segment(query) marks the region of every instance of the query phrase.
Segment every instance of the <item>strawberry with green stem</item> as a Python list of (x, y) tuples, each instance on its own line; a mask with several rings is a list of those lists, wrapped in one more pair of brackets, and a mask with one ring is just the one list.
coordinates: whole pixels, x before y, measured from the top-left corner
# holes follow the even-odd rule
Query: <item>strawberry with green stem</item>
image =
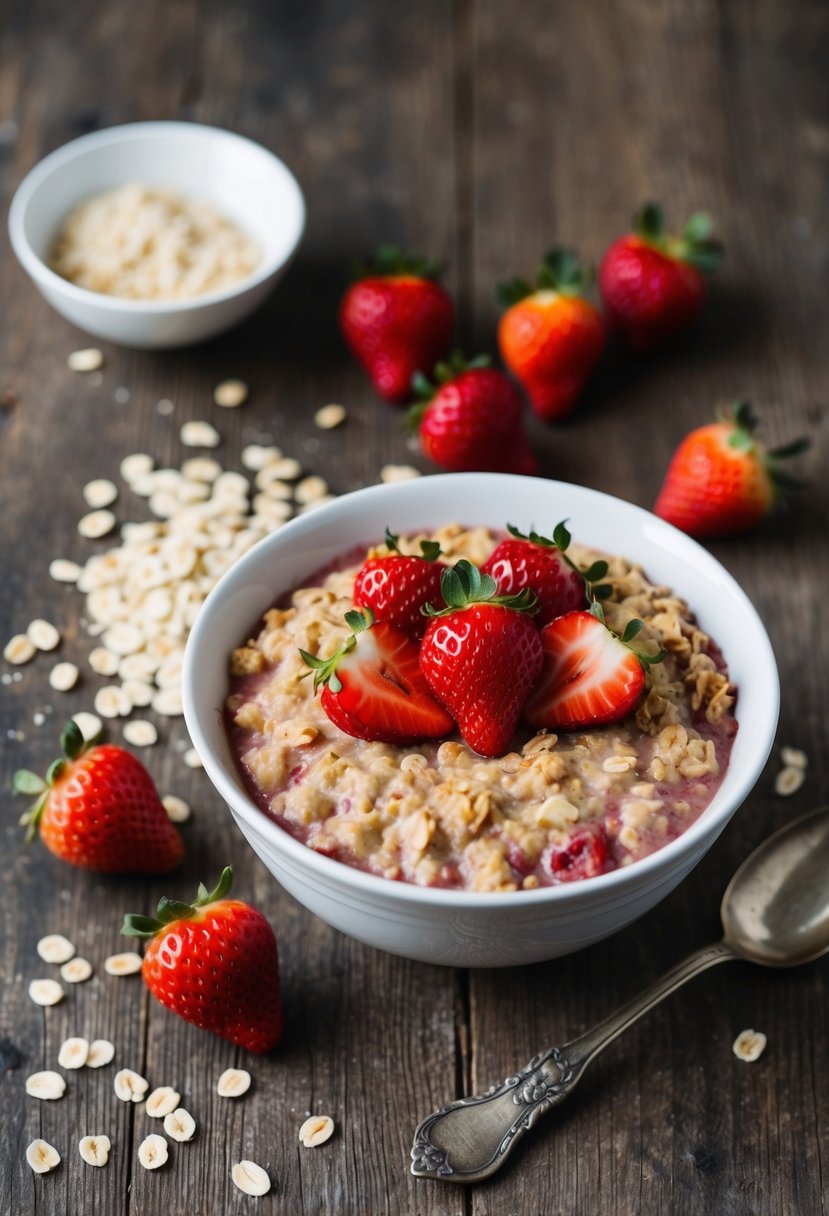
[(69, 720), (60, 739), (64, 756), (52, 763), (44, 780), (28, 770), (20, 770), (13, 776), (14, 791), (36, 797), (34, 805), (21, 817), (29, 841), (39, 834), (45, 846), (59, 858), (79, 867), (105, 873), (165, 873), (180, 865), (184, 855), (183, 841), (161, 802), (150, 775), (136, 757), (118, 746), (86, 743), (75, 721)]
[(390, 622), (414, 638), (420, 638), (425, 630), (427, 621), (421, 611), (424, 604), (439, 597), (442, 566), (437, 560), (441, 553), (439, 542), (421, 540), (421, 555), (402, 554), (399, 545), (399, 538), (386, 527), (385, 544), (390, 553), (367, 558), (355, 577), (353, 596), (355, 605), (371, 609), (376, 619)]
[(200, 883), (196, 899), (189, 903), (163, 897), (158, 904), (156, 918), (132, 914), (125, 916), (122, 934), (148, 940), (141, 971), (146, 985), (159, 1002), (192, 1025), (210, 1031), (252, 1052), (263, 1053), (278, 1045), (283, 1031), (283, 1009), (280, 989), (277, 945), (273, 930), (263, 914), (243, 901), (227, 898), (232, 884), (232, 868), (227, 866), (212, 893)]

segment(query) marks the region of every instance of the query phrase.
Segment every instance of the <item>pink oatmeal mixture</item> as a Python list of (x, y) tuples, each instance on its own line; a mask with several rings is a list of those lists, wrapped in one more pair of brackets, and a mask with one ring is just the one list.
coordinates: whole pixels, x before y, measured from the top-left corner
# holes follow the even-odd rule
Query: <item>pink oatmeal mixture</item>
[[(407, 747), (360, 741), (338, 731), (321, 708), (298, 648), (328, 658), (348, 633), (343, 614), (351, 608), (354, 577), (366, 554), (323, 575), (265, 614), (259, 634), (233, 652), (226, 721), (233, 751), (250, 793), (262, 810), (292, 835), (315, 850), (372, 873), (425, 886), (456, 887), (485, 892), (536, 888), (625, 866), (658, 849), (684, 832), (707, 807), (723, 778), (737, 726), (732, 710), (736, 694), (716, 645), (696, 625), (687, 605), (668, 588), (650, 583), (641, 568), (620, 557), (608, 557), (612, 597), (604, 602), (608, 624), (621, 635), (628, 620), (637, 617), (646, 622), (641, 638), (668, 652), (665, 661), (652, 667), (644, 696), (633, 715), (621, 723), (560, 735), (523, 729), (507, 754), (495, 759), (480, 758), (458, 736)], [(447, 563), (464, 557), (480, 566), (501, 538), (491, 531), (451, 524), (429, 535), (441, 544)], [(581, 566), (601, 555), (574, 544), (568, 552)], [(421, 534), (400, 543), (404, 551), (418, 553)], [(598, 835), (603, 843), (598, 853), (589, 845)], [(368, 550), (367, 557), (388, 552), (381, 546)]]

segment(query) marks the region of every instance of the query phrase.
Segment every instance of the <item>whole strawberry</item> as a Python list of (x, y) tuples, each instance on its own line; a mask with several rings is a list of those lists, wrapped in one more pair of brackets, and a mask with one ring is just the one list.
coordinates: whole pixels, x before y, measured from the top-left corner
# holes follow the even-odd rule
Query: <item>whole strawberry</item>
[(248, 1050), (259, 1053), (270, 1051), (282, 1039), (283, 1011), (279, 980), (277, 945), (272, 928), (262, 913), (242, 901), (227, 899), (232, 883), (232, 868), (226, 866), (214, 891), (209, 894), (202, 883), (192, 904), (161, 898), (156, 918), (130, 914), (125, 917), (122, 934), (149, 939), (141, 970), (147, 987), (160, 1003), (193, 1025), (212, 1032)]
[(439, 267), (420, 258), (406, 255), (392, 246), (380, 248), (372, 263), (344, 295), (339, 308), (339, 324), (349, 348), (368, 373), (377, 392), (389, 401), (405, 402), (410, 399), (413, 374), (418, 371), (429, 371), (450, 349), (454, 326), (454, 307), (451, 297), (436, 280)]
[(710, 537), (739, 533), (756, 525), (772, 511), (785, 488), (797, 488), (799, 484), (780, 467), (781, 462), (806, 450), (810, 440), (801, 438), (783, 447), (768, 452), (753, 436), (757, 421), (748, 402), (738, 403), (718, 421), (696, 429), (681, 442), (672, 459), (654, 508), (656, 514), (693, 537)]
[(521, 280), (514, 280), (498, 288), (499, 302), (507, 308), (498, 327), (498, 343), (504, 363), (522, 384), (537, 415), (546, 421), (556, 421), (572, 411), (602, 353), (605, 341), (605, 325), (598, 310), (582, 296), (589, 278), (581, 265), (570, 251), (556, 249), (546, 255), (538, 271), (535, 288)]
[(36, 796), (36, 802), (21, 818), (30, 841), (38, 833), (45, 846), (60, 859), (85, 869), (107, 873), (165, 873), (180, 865), (184, 855), (184, 844), (161, 802), (150, 775), (134, 755), (114, 745), (87, 745), (76, 723), (71, 719), (60, 736), (64, 757), (53, 762), (44, 780), (28, 770), (19, 770), (12, 779), (15, 792)]
[(455, 356), (451, 363), (438, 364), (435, 369), (437, 388), (422, 375), (415, 376), (414, 384), (422, 403), (413, 407), (409, 415), (409, 425), (417, 429), (423, 453), (443, 469), (454, 472), (479, 471), (500, 471), (532, 475), (538, 472), (538, 462), (528, 443), (523, 426), (521, 397), (512, 382), (502, 373), (489, 367), (489, 360), (485, 355), (467, 364), (460, 356)]
[(647, 204), (634, 220), (635, 231), (614, 242), (605, 253), (599, 272), (599, 287), (609, 319), (631, 350), (640, 353), (650, 351), (693, 322), (701, 310), (706, 293), (706, 276), (717, 268), (723, 257), (723, 245), (711, 237), (711, 218), (702, 212), (693, 215), (680, 236), (665, 235), (663, 210), (656, 204)]
[(527, 536), (511, 525), (507, 526), (511, 537), (498, 544), (481, 569), (494, 578), (499, 594), (514, 594), (525, 588), (532, 589), (538, 600), (538, 610), (535, 620), (539, 628), (554, 618), (567, 612), (584, 607), (589, 600), (604, 593), (601, 587), (592, 587), (595, 581), (604, 577), (608, 569), (606, 561), (598, 560), (585, 570), (581, 570), (566, 554), (572, 537), (563, 521), (554, 528), (552, 539), (531, 531)]
[(435, 696), (449, 710), (467, 744), (479, 754), (492, 757), (504, 754), (508, 749), (524, 703), (539, 674), (542, 662), (542, 648), (539, 634), (531, 616), (537, 604), (534, 594), (526, 588), (515, 596), (498, 596), (495, 580), (462, 558), (454, 568), (443, 571), (441, 590), (447, 608), (434, 610), (420, 649), (420, 667)]
[(420, 638), (425, 630), (427, 621), (420, 609), (429, 601), (439, 599), (441, 574), (444, 567), (436, 562), (441, 551), (438, 542), (421, 541), (422, 556), (402, 554), (399, 548), (398, 538), (387, 529), (385, 539), (389, 554), (369, 558), (363, 564), (355, 578), (353, 597), (356, 606), (371, 608), (376, 619), (390, 622), (414, 638)]

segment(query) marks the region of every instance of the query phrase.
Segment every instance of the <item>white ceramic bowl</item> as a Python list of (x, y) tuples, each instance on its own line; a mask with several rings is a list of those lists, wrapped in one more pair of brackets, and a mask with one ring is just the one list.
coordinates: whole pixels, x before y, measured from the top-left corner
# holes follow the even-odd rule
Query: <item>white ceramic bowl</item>
[[(335, 927), (364, 942), (404, 956), (433, 963), (472, 966), (523, 964), (570, 952), (610, 935), (646, 912), (673, 889), (701, 859), (754, 786), (770, 751), (778, 717), (779, 687), (773, 651), (757, 612), (733, 578), (705, 549), (647, 511), (593, 490), (552, 481), (496, 474), (454, 474), (360, 490), (301, 517), (258, 544), (227, 572), (205, 603), (191, 633), (184, 661), (184, 708), (188, 729), (209, 775), (248, 841), (281, 884), (298, 900)], [(508, 523), (547, 531), (565, 517), (577, 541), (639, 561), (649, 576), (672, 587), (689, 602), (701, 625), (721, 646), (738, 689), (738, 730), (727, 773), (712, 803), (684, 834), (651, 856), (603, 876), (538, 890), (488, 894), (423, 888), (370, 875), (319, 854), (291, 837), (261, 812), (247, 794), (232, 758), (219, 711), (228, 689), (228, 658), (276, 598), (356, 544), (378, 541), (387, 525), (396, 533), (453, 522), (502, 528)]]
[[(111, 128), (80, 137), (49, 155), (26, 176), (14, 196), (9, 215), (9, 237), (18, 260), (49, 303), (69, 321), (97, 337), (130, 347), (163, 348), (187, 345), (210, 338), (239, 322), (263, 301), (287, 265), (302, 236), (306, 211), (298, 183), (284, 164), (262, 146), (233, 133), (213, 127), (181, 122), (145, 122)], [(45, 260), (60, 228), (72, 209), (85, 199), (130, 183), (168, 188), (211, 203), (258, 242), (264, 256), (256, 271), (231, 287), (184, 300), (146, 301), (117, 298), (76, 286), (50, 270)]]

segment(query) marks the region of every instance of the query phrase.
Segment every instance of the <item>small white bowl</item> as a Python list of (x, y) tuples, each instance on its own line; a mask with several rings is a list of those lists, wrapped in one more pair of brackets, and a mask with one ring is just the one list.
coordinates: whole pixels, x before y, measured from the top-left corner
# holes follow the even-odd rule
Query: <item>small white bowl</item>
[[(254, 850), (288, 891), (327, 922), (362, 941), (402, 956), (433, 963), (469, 966), (524, 964), (565, 954), (598, 941), (632, 922), (669, 893), (701, 859), (754, 786), (772, 746), (778, 716), (779, 684), (772, 647), (754, 607), (731, 575), (700, 545), (645, 510), (590, 489), (542, 479), (495, 474), (455, 474), (375, 487), (355, 492), (299, 518), (255, 546), (228, 571), (206, 600), (192, 631), (185, 654), (183, 679), (184, 711), (189, 733), (210, 777)], [(419, 887), (371, 875), (329, 858), (300, 843), (262, 813), (248, 795), (231, 754), (220, 711), (228, 690), (228, 661), (231, 650), (248, 638), (262, 614), (278, 597), (356, 545), (377, 541), (387, 524), (397, 534), (454, 521), (503, 529), (506, 523), (546, 531), (566, 517), (575, 540), (640, 562), (650, 578), (666, 583), (687, 600), (702, 626), (721, 647), (738, 690), (736, 713), (739, 725), (725, 778), (710, 805), (685, 833), (657, 852), (629, 866), (595, 878), (535, 890), (493, 894)]]
[[(9, 236), (16, 256), (44, 297), (62, 316), (92, 335), (126, 346), (150, 349), (184, 346), (210, 338), (238, 323), (262, 303), (284, 270), (301, 239), (305, 222), (305, 205), (298, 183), (284, 164), (264, 147), (233, 133), (204, 125), (179, 122), (145, 122), (110, 128), (78, 138), (46, 157), (26, 176), (14, 195), (9, 215)], [(123, 299), (79, 287), (50, 270), (46, 260), (59, 230), (73, 208), (86, 199), (130, 183), (167, 188), (207, 202), (236, 223), (262, 248), (262, 261), (254, 272), (232, 286), (188, 299), (167, 301)]]

